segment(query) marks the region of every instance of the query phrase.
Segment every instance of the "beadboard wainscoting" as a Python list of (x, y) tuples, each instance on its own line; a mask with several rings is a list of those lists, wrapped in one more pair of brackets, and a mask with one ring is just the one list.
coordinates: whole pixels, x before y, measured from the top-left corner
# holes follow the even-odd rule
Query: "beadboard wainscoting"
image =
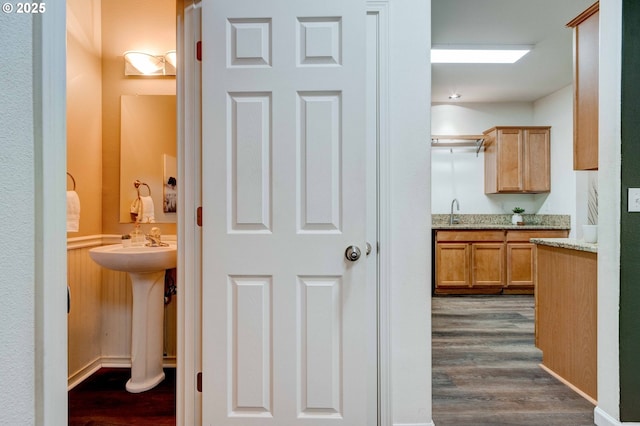
[[(67, 249), (68, 267), (68, 282), (71, 298), (70, 311), (68, 315), (68, 388), (71, 389), (101, 367), (129, 367), (131, 348), (132, 292), (130, 280), (127, 273), (109, 270), (98, 265), (89, 257), (89, 249), (93, 247), (120, 242), (120, 236), (110, 235), (95, 235), (68, 239)], [(177, 305), (176, 298), (180, 295), (174, 295), (170, 303), (165, 306), (164, 331), (164, 366), (175, 366), (177, 333), (176, 322)], [(171, 236), (166, 236), (164, 240), (172, 240)]]

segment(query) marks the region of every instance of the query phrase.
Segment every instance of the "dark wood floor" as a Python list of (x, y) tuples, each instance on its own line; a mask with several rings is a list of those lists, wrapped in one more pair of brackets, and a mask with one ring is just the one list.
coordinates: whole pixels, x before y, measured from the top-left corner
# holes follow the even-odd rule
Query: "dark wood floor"
[(433, 419), (437, 426), (491, 425), (536, 426), (570, 425), (575, 426), (593, 426), (593, 405), (540, 368), (541, 353), (534, 345), (534, 296), (500, 296), (480, 296), (434, 297), (432, 302), (433, 334)]
[(69, 392), (69, 426), (127, 426), (134, 425), (148, 426), (172, 426), (176, 425), (175, 414), (175, 369), (165, 369), (166, 379), (153, 389), (142, 393), (134, 394), (125, 391), (125, 385), (130, 376), (130, 369), (103, 368)]

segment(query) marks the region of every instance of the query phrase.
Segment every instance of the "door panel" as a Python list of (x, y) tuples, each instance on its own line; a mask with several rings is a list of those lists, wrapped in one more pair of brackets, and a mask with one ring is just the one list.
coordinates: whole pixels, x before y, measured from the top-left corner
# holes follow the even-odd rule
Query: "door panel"
[[(375, 282), (365, 282), (365, 62), (365, 3), (328, 0), (319, 4), (289, 0), (262, 2), (246, 0), (227, 2), (220, 0), (203, 3), (203, 367), (203, 424), (228, 425), (360, 425), (376, 423), (375, 392), (367, 391), (376, 386), (374, 345), (368, 339), (375, 335), (375, 292)], [(361, 259), (351, 263), (343, 254), (349, 245), (357, 245), (363, 253)]]
[(535, 250), (535, 244), (525, 243), (507, 243), (507, 278), (506, 287), (514, 288), (520, 286), (533, 288), (534, 284)]
[(498, 191), (519, 191), (523, 189), (522, 174), (522, 131), (511, 129), (501, 129), (497, 131), (496, 140), (499, 146), (497, 150), (498, 154)]
[(550, 191), (550, 133), (548, 129), (539, 130), (537, 129), (527, 129), (525, 132), (525, 155), (526, 159), (525, 164), (525, 175), (524, 190), (533, 192), (542, 191)]
[(450, 287), (455, 287), (464, 288), (470, 286), (470, 270), (469, 257), (470, 244), (466, 243), (438, 243), (436, 246), (436, 269), (437, 273), (436, 280), (436, 286), (441, 288)]
[(471, 246), (472, 268), (471, 266), (472, 276), (472, 286), (477, 287), (485, 286), (496, 287), (501, 287), (504, 283), (504, 243), (473, 243)]

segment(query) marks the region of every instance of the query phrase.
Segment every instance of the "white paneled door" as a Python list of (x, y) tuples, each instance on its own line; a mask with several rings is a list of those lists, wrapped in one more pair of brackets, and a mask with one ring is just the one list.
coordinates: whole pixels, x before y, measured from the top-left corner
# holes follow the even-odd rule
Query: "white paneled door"
[[(203, 88), (203, 144), (202, 149), (203, 199), (203, 425), (310, 425), (363, 426), (376, 424), (376, 369), (375, 332), (375, 280), (366, 281), (365, 102), (365, 1), (324, 0), (317, 2), (294, 0), (215, 0), (202, 2)], [(362, 251), (359, 260), (347, 260), (344, 250), (353, 245)]]

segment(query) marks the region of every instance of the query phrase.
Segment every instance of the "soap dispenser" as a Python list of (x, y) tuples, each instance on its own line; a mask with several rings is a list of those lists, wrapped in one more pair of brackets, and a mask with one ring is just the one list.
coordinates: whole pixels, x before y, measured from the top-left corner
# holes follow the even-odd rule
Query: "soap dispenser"
[(134, 230), (130, 233), (131, 237), (131, 245), (134, 246), (140, 246), (144, 245), (145, 241), (145, 237), (141, 230), (140, 229), (140, 224), (136, 222)]

